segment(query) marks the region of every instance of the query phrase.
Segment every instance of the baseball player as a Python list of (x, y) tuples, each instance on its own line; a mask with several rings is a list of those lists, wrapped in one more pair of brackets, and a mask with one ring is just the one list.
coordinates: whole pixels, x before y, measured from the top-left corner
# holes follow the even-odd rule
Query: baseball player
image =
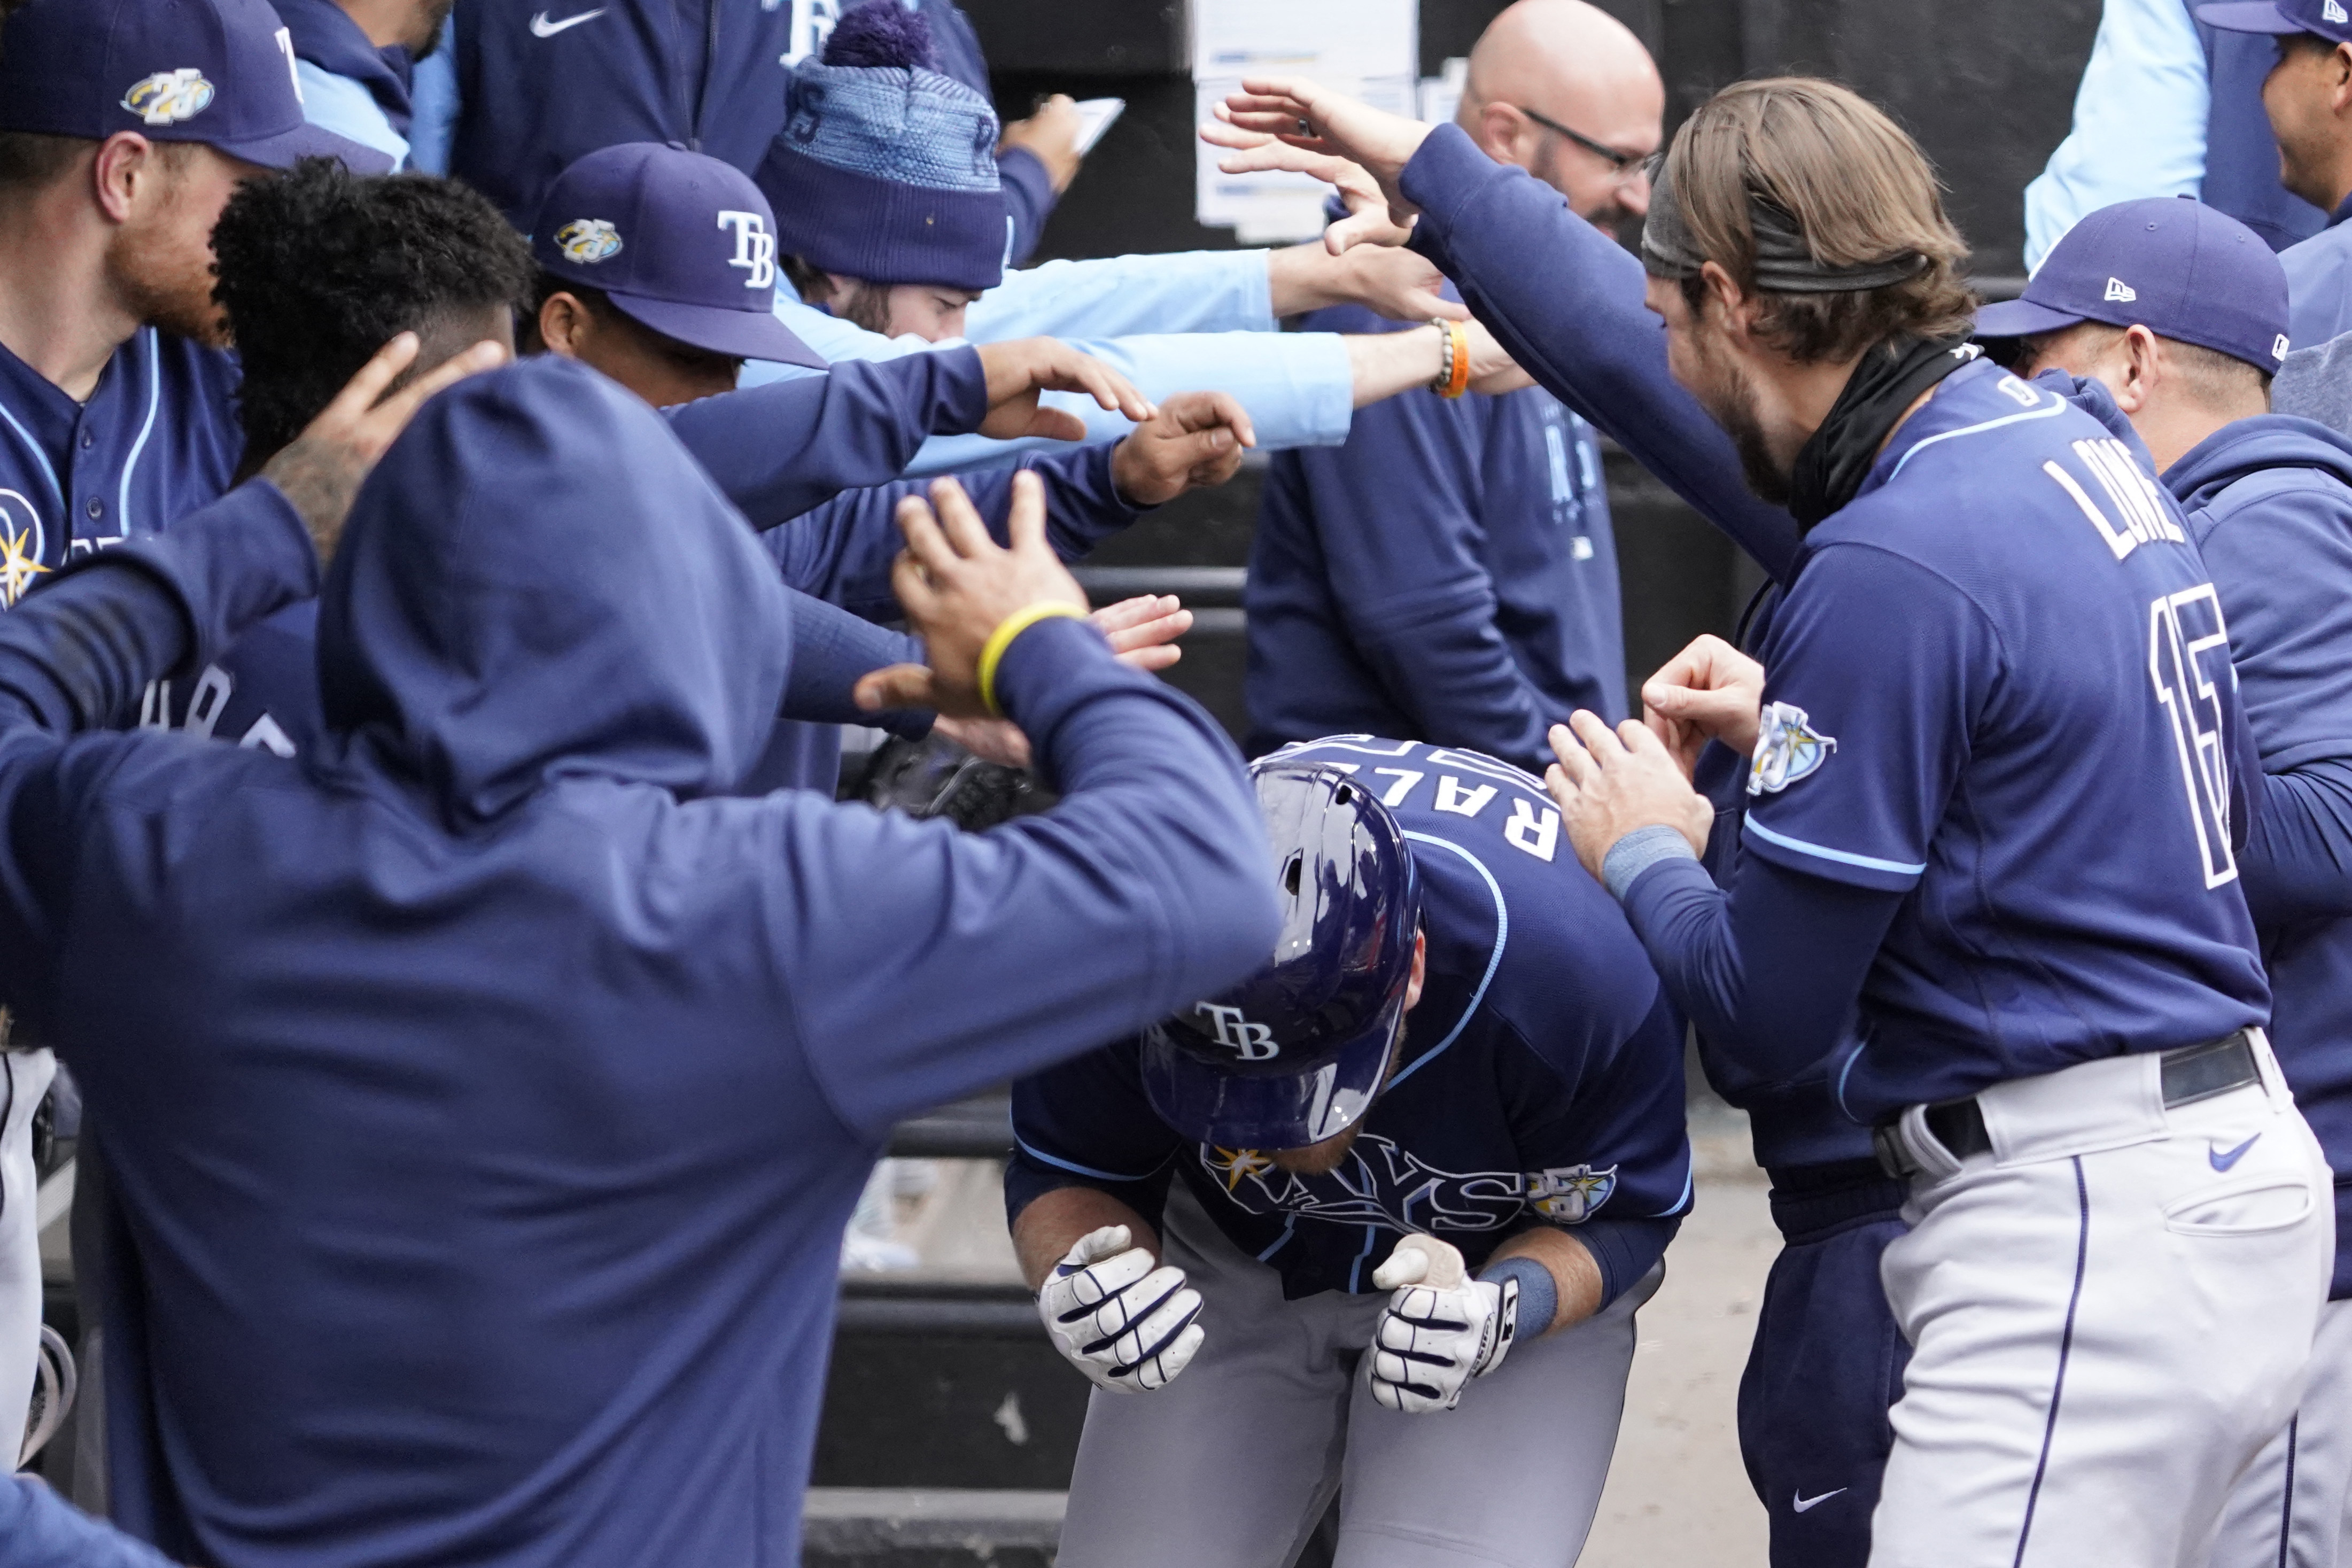
[[(2270, 414), (2266, 385), (2288, 348), (2289, 291), (2286, 272), (2251, 230), (2199, 204), (2161, 198), (2117, 205), (2084, 217), (2054, 249), (2021, 300), (1987, 307), (1977, 319), (1980, 336), (2024, 340), (2015, 368), (2096, 378), (2129, 414), (2210, 574), (2229, 626), (2233, 667), (2261, 760), (2263, 801), (2239, 865), (2274, 994), (2270, 1025), (2283, 1074), (2338, 1173), (2352, 1171), (2352, 909), (2341, 871), (2352, 836), (2352, 695), (2341, 652), (2352, 643), (2352, 441), (2308, 421)], [(2341, 1173), (2334, 1195), (2337, 1247), (2306, 1391), (2298, 1413), (2264, 1450), (2232, 1498), (2213, 1561), (2222, 1568), (2318, 1567), (2337, 1563), (2352, 1496), (2352, 1257)]]
[(1656, 1289), (1661, 1254), (1691, 1200), (1678, 1020), (1607, 897), (1567, 871), (1556, 813), (1524, 773), (1477, 753), (1350, 735), (1286, 749), (1252, 768), (1286, 918), (1272, 967), (1128, 1040), (1017, 1083), (1007, 1204), (1023, 1267), (1056, 1346), (1094, 1382), (1059, 1552), (1068, 1567), (1289, 1563), (1339, 1489), (1342, 1565), (1461, 1561), (1571, 1564), (1591, 1522), (1613, 1448), (1638, 1307)]
[[(543, 358), (478, 378), (430, 401), (364, 487), (347, 527), (256, 484), (210, 519), (100, 555), (0, 623), (0, 796), (10, 819), (5, 1001), (57, 1026), (101, 1120), (139, 1268), (146, 1396), (117, 1400), (152, 1426), (114, 1441), (116, 1511), (151, 1523), (169, 1555), (239, 1568), (282, 1559), (791, 1565), (830, 1327), (842, 1224), (890, 1124), (921, 1106), (1045, 1066), (1235, 982), (1275, 939), (1262, 835), (1237, 755), (1196, 706), (1115, 662), (1045, 542), (1040, 487), (1024, 480), (1007, 552), (944, 485), (945, 526), (910, 504), (905, 596), (934, 665), (887, 672), (884, 696), (1025, 723), (1063, 795), (1054, 814), (980, 837), (789, 791), (751, 801), (723, 795), (755, 753), (786, 683), (782, 591), (744, 527), (645, 405), (582, 365)], [(242, 625), (320, 584), (316, 547), (332, 551), (319, 616), (328, 741), (300, 762), (166, 735), (78, 732), (165, 668), (200, 665)], [(399, 363), (396, 350), (341, 409), (365, 410)], [(87, 921), (121, 919), (121, 943), (74, 941)], [(908, 938), (952, 907), (956, 931)]]
[[(371, 161), (365, 150), (305, 124), (278, 18), (261, 0), (201, 0), (177, 6), (37, 0), (8, 18), (0, 54), (0, 609), (73, 556), (162, 526), (225, 489), (236, 453), (228, 400), (236, 369), (220, 348), (205, 274), (210, 223), (240, 179), (309, 154)], [(0, 1452), (12, 1463), (34, 1381), (41, 1304), (29, 1124), (55, 1070), (50, 1054), (19, 1031), (14, 1049), (0, 1044)]]
[[(1580, 859), (1619, 894), (1673, 994), (1761, 1077), (1800, 1075), (1855, 1027), (1832, 1089), (1910, 1184), (1910, 1232), (1888, 1246), (1881, 1275), (1912, 1352), (1873, 1535), (1874, 1563), (2201, 1561), (2234, 1478), (2284, 1422), (2299, 1392), (2333, 1245), (2327, 1169), (2259, 1033), (2270, 1002), (2235, 863), (2250, 755), (2220, 604), (2174, 508), (2096, 419), (1965, 352), (1969, 304), (1950, 269), (1960, 254), (1917, 149), (1868, 104), (1829, 84), (1781, 79), (1726, 89), (1679, 132), (1654, 198), (1643, 252), (1675, 372), (1734, 437), (1749, 480), (1809, 529), (1798, 579), (1761, 642), (1764, 677), (1701, 648), (1667, 673), (1685, 693), (1664, 742), (1580, 715), (1552, 784)], [(1301, 82), (1269, 82), (1232, 100), (1236, 123), (1359, 162), (1507, 343), (1545, 339), (1557, 307), (1543, 280), (1561, 215), (1479, 162), (1460, 136), (1396, 121)], [(1707, 733), (1754, 754), (1743, 856), (1727, 894), (1696, 862), (1711, 815), (1678, 764)], [(1380, 212), (1337, 237), (1391, 227)], [(2195, 1309), (2147, 1313), (2151, 1293)]]

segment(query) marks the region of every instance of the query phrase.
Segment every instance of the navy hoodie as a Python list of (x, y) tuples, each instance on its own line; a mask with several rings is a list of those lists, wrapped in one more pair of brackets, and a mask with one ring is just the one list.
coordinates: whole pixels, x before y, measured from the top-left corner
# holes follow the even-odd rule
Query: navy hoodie
[(412, 123), (411, 89), (414, 62), (406, 47), (395, 44), (378, 48), (336, 0), (273, 0), (274, 6), (288, 29), (297, 58), (308, 61), (330, 75), (349, 79), (365, 88), (394, 132), (405, 138)]
[(103, 1128), (139, 1297), (113, 1412), (115, 1510), (176, 1559), (233, 1568), (459, 1563), (519, 1568), (793, 1568), (847, 1216), (893, 1122), (924, 1107), (1080, 1054), (1261, 964), (1277, 929), (1262, 827), (1239, 757), (1196, 705), (1116, 662), (1090, 626), (1057, 619), (1022, 635), (1002, 662), (997, 688), (1065, 797), (1055, 811), (981, 836), (798, 794), (727, 797), (763, 740), (788, 675), (785, 592), (748, 530), (649, 408), (578, 364), (542, 358), (472, 380), (429, 404), (363, 489), (320, 597), (320, 664), (328, 739), (299, 762), (157, 732), (80, 733), (120, 715), (152, 675), (198, 666), (234, 632), (318, 583), (300, 520), (266, 483), (73, 571), (0, 622), (0, 998), (63, 1047)]
[(2345, 1201), (2352, 1177), (2352, 440), (2306, 419), (2267, 414), (2234, 422), (2199, 444), (2167, 470), (2162, 481), (2180, 503), (2224, 608), (2242, 700), (2266, 774), (2256, 829), (2240, 865), (2274, 993), (2271, 1030), (2280, 1066), (2337, 1174), (2338, 1253), (2332, 1295), (2352, 1297), (2352, 1211)]

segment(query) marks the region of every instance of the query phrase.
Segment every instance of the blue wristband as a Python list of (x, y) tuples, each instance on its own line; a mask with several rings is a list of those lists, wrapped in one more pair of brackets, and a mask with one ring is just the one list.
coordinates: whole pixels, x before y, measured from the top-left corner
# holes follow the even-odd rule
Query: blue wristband
[(1602, 880), (1611, 895), (1621, 901), (1642, 873), (1659, 861), (1675, 858), (1697, 859), (1679, 829), (1660, 823), (1633, 830), (1612, 845), (1604, 858)]
[(1498, 1283), (1507, 1277), (1517, 1280), (1518, 1287), (1517, 1318), (1522, 1337), (1539, 1337), (1549, 1330), (1558, 1312), (1558, 1287), (1549, 1268), (1535, 1258), (1514, 1255), (1491, 1264), (1478, 1277), (1481, 1282)]

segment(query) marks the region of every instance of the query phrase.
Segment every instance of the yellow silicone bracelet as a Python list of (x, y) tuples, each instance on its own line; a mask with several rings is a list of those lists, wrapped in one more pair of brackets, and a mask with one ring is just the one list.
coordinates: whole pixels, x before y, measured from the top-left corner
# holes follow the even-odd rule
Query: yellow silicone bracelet
[(1088, 612), (1060, 602), (1034, 603), (1008, 617), (996, 627), (984, 645), (977, 664), (977, 685), (984, 704), (990, 714), (1003, 717), (994, 693), (995, 677), (1002, 659), (1018, 636), (1042, 620), (1055, 617), (1088, 619)]

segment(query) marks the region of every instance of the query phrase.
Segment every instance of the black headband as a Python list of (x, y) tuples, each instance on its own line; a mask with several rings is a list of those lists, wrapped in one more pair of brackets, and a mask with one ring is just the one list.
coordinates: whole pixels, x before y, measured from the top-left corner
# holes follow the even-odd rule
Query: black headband
[[(1751, 193), (1748, 205), (1755, 252), (1754, 282), (1759, 292), (1803, 294), (1868, 290), (1901, 281), (1916, 275), (1929, 264), (1927, 257), (1915, 251), (1883, 260), (1847, 266), (1828, 265), (1817, 260), (1795, 218), (1778, 205)], [(1677, 281), (1697, 276), (1706, 258), (1694, 243), (1680, 203), (1667, 182), (1663, 159), (1653, 175), (1651, 197), (1641, 242), (1642, 261), (1649, 273)]]

